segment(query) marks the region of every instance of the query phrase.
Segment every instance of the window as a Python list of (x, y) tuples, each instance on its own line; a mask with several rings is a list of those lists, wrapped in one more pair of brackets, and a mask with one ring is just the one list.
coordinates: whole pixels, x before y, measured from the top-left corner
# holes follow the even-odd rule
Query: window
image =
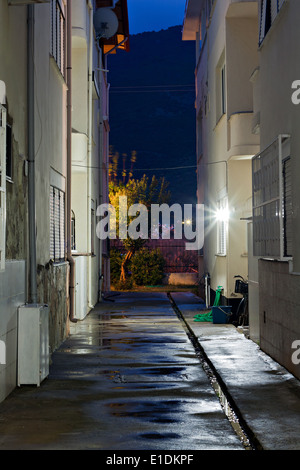
[(56, 262), (64, 261), (65, 257), (65, 196), (64, 192), (59, 189), (55, 187), (51, 186), (50, 189), (50, 259)]
[(5, 257), (6, 235), (6, 109), (0, 104), (0, 271), (5, 269)]
[(293, 250), (292, 249), (292, 187), (292, 183), (291, 158), (287, 157), (282, 163), (283, 177), (283, 234), (284, 232), (283, 241), (284, 245), (283, 250), (284, 257), (292, 257)]
[(279, 136), (279, 138), (259, 155), (253, 159), (253, 248), (254, 256), (259, 256), (282, 260), (292, 258), (292, 197), (290, 143), (290, 138), (287, 136)]
[(91, 209), (91, 254), (94, 255), (95, 253), (95, 213), (94, 209)]
[(75, 223), (75, 214), (73, 210), (72, 209), (71, 216), (71, 250), (75, 251), (76, 249), (76, 233), (75, 228), (76, 230)]
[(12, 132), (12, 128), (8, 123), (6, 126), (6, 178), (10, 180), (12, 180)]
[(221, 70), (221, 111), (222, 115), (226, 113), (226, 71), (225, 66), (224, 64)]
[(226, 88), (226, 74), (225, 55), (224, 51), (217, 66), (216, 71), (216, 122), (218, 122), (222, 116), (226, 113), (226, 101), (227, 97)]
[(281, 8), (286, 1), (287, 0), (260, 0), (260, 23), (259, 42), (260, 46), (263, 41), (271, 27)]
[(197, 141), (197, 158), (199, 159), (203, 154), (203, 123), (202, 110), (201, 110), (198, 116), (197, 121), (197, 137), (196, 135)]
[(223, 198), (219, 200), (218, 204), (217, 213), (217, 231), (218, 229), (217, 237), (217, 241), (218, 245), (217, 250), (217, 254), (221, 256), (226, 256), (227, 252), (227, 243), (228, 221), (228, 201), (227, 197), (223, 197)]
[(60, 0), (51, 0), (51, 49), (50, 51), (60, 71), (63, 76), (65, 75), (65, 20), (63, 8), (63, 2)]

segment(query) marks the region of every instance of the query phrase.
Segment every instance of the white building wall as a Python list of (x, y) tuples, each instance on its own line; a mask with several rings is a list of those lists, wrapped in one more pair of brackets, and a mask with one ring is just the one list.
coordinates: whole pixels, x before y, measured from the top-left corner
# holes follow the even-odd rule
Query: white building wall
[(299, 319), (300, 305), (297, 293), (300, 289), (300, 249), (299, 245), (300, 229), (300, 218), (299, 211), (300, 189), (299, 183), (300, 171), (300, 138), (299, 134), (300, 112), (300, 105), (292, 104), (292, 83), (300, 77), (299, 45), (300, 41), (300, 33), (298, 21), (300, 13), (300, 3), (296, 0), (281, 2), (282, 7), (261, 45), (259, 50), (260, 60), (260, 67), (255, 84), (256, 95), (260, 98), (256, 102), (256, 112), (260, 119), (261, 152), (281, 134), (290, 134), (291, 149), (293, 209), (292, 225), (293, 245), (293, 259), (289, 262), (266, 260), (259, 260), (258, 266), (259, 296), (260, 333), (260, 344), (262, 349), (282, 364), (296, 376), (300, 378), (300, 365), (292, 363), (292, 342), (300, 339), (300, 323)]
[[(102, 124), (100, 97), (97, 92), (100, 80), (100, 73), (99, 69), (103, 68), (101, 61), (101, 54), (94, 34), (90, 36), (90, 28), (93, 28), (93, 23), (90, 24), (91, 12), (88, 4), (84, 4), (79, 0), (73, 0), (72, 37), (72, 72), (73, 76), (72, 87), (72, 126), (73, 130), (72, 139), (72, 209), (75, 215), (76, 248), (72, 251), (76, 266), (76, 318), (83, 319), (98, 301), (101, 256), (100, 249), (100, 242), (96, 235), (96, 210), (101, 201), (102, 190), (100, 177), (103, 154), (102, 143), (100, 137), (100, 128)], [(91, 83), (92, 74), (94, 74), (94, 79)], [(92, 52), (92, 66), (90, 56)]]
[(25, 261), (6, 261), (6, 266), (5, 271), (0, 272), (0, 340), (5, 346), (5, 359), (4, 364), (0, 363), (0, 402), (3, 401), (16, 386), (17, 372), (17, 348), (18, 326), (17, 318), (19, 306), (24, 304), (26, 300), (26, 287), (25, 283), (26, 275), (26, 265)]
[[(250, 78), (254, 69), (258, 63), (257, 46), (258, 42), (257, 21), (257, 2), (249, 2), (243, 5), (239, 2), (227, 1), (215, 2), (208, 25), (207, 36), (202, 38), (202, 48), (196, 70), (198, 135), (200, 131), (199, 117), (202, 113), (202, 157), (198, 148), (198, 195), (200, 202), (204, 202), (207, 208), (207, 215), (203, 270), (211, 274), (211, 286), (214, 291), (222, 284), (224, 296), (229, 300), (239, 298), (234, 293), (234, 274), (248, 277), (247, 222), (239, 220), (251, 216), (251, 158), (259, 149), (259, 137), (252, 134), (253, 108), (253, 92)], [(228, 198), (230, 217), (228, 225), (227, 248), (226, 256), (218, 253), (218, 234), (216, 218), (217, 204), (224, 196)], [(221, 69), (225, 66), (226, 111), (223, 115), (221, 111)], [(197, 2), (190, 1), (191, 6)], [(187, 21), (185, 27), (189, 27)]]
[[(6, 364), (0, 364), (0, 401), (6, 397), (16, 385), (17, 323), (17, 307), (28, 301), (28, 288), (27, 283), (29, 267), (28, 258), (28, 220), (27, 193), (28, 189), (27, 86), (27, 4), (12, 6), (4, 0), (0, 5), (0, 80), (6, 84), (6, 101), (7, 117), (12, 127), (12, 159), (13, 171), (11, 180), (7, 180), (6, 209), (6, 257), (5, 270), (0, 273), (0, 340), (6, 343)], [(50, 346), (53, 351), (67, 335), (68, 264), (50, 265), (50, 186), (54, 175), (65, 187), (66, 165), (66, 86), (65, 81), (50, 53), (51, 36), (50, 27), (50, 3), (34, 4), (34, 49), (32, 57), (34, 61), (34, 111), (36, 191), (36, 221), (38, 302), (50, 304)]]

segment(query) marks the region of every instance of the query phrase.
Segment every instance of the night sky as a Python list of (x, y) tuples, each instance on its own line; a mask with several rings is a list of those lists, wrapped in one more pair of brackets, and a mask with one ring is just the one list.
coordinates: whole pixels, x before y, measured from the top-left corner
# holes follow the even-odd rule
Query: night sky
[(166, 29), (172, 26), (181, 25), (183, 24), (186, 0), (128, 0), (128, 9), (130, 34), (136, 34), (147, 31), (158, 31), (162, 29)]

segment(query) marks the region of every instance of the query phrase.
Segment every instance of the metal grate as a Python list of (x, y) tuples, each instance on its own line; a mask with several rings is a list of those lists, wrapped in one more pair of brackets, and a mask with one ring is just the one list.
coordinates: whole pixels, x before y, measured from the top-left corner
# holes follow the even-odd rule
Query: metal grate
[(254, 255), (279, 259), (287, 258), (292, 256), (292, 231), (291, 226), (292, 204), (291, 165), (291, 161), (290, 157), (282, 158), (284, 145), (284, 151), (289, 153), (289, 138), (286, 136), (281, 136), (260, 154), (253, 159), (252, 169), (253, 177), (253, 244)]

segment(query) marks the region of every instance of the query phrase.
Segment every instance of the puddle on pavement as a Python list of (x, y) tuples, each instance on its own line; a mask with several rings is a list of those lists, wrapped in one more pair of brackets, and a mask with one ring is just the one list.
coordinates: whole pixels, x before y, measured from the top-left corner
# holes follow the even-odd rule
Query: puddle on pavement
[(145, 434), (141, 434), (137, 437), (139, 437), (142, 439), (178, 439), (182, 437), (178, 434), (174, 433), (167, 433), (163, 434), (157, 433), (143, 433)]

